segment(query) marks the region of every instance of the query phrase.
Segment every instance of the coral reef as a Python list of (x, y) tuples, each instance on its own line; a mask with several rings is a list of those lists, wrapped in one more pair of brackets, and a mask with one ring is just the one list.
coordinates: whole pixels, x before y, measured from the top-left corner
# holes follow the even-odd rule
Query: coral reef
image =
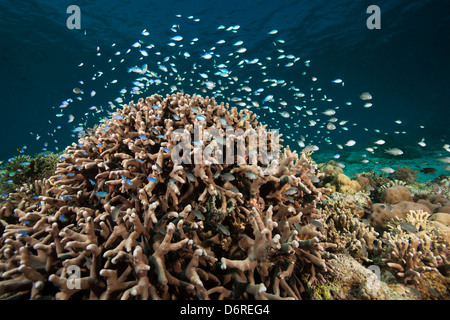
[[(155, 95), (128, 104), (112, 113), (111, 118), (89, 130), (59, 156), (40, 162), (27, 156), (10, 159), (3, 177), (13, 181), (0, 209), (0, 298), (17, 299), (295, 299), (449, 299), (450, 182), (446, 176), (424, 184), (415, 180), (416, 173), (407, 167), (397, 169), (396, 174), (388, 176), (372, 172), (356, 174), (350, 179), (335, 160), (318, 166), (307, 152), (298, 153), (287, 147), (282, 149), (277, 131), (267, 131), (253, 113), (216, 103), (214, 98), (176, 94), (163, 97)], [(255, 138), (264, 136), (268, 143), (263, 147)], [(371, 270), (379, 270), (378, 278)], [(257, 152), (262, 146), (266, 152)]]
[(371, 214), (369, 218), (370, 223), (376, 228), (380, 230), (386, 230), (387, 224), (390, 219), (397, 217), (404, 218), (410, 211), (421, 210), (428, 212), (431, 215), (439, 213), (443, 213), (450, 212), (450, 203), (446, 190), (445, 180), (443, 180), (442, 187), (437, 184), (431, 184), (427, 183), (422, 185), (415, 183), (412, 185), (399, 185), (394, 179), (394, 182), (386, 184), (379, 189), (379, 199), (383, 203), (375, 203), (372, 205)]
[[(338, 258), (330, 261), (335, 276), (325, 275), (329, 284), (338, 283), (339, 290), (332, 290), (333, 286), (321, 286), (313, 293), (313, 298), (342, 299), (448, 299), (450, 291), (448, 239), (449, 207), (448, 199), (437, 193), (428, 194), (426, 199), (417, 198), (413, 201), (400, 201), (392, 204), (386, 203), (371, 204), (371, 195), (367, 193), (345, 194), (335, 192), (323, 202), (324, 210), (327, 216), (327, 242), (337, 243), (337, 248), (332, 250)], [(404, 187), (393, 182), (385, 191), (394, 192), (392, 198), (404, 196), (410, 198), (412, 194)], [(368, 279), (363, 266), (379, 270), (378, 281)]]
[[(329, 273), (329, 260), (335, 256), (328, 251), (337, 246), (326, 241), (325, 215), (320, 206), (330, 189), (314, 186), (322, 174), (308, 155), (294, 153), (287, 147), (278, 152), (270, 143), (269, 155), (279, 152), (279, 159), (270, 169), (270, 174), (264, 174), (261, 165), (263, 159), (253, 152), (252, 135), (229, 135), (234, 143), (245, 142), (248, 156), (229, 163), (218, 163), (215, 156), (221, 155), (216, 139), (195, 140), (195, 130), (213, 128), (224, 134), (227, 129), (259, 130), (266, 128), (255, 120), (255, 114), (217, 103), (213, 98), (176, 94), (164, 97), (155, 95), (125, 105), (100, 125), (66, 149), (60, 158), (54, 176), (26, 184), (11, 193), (0, 211), (2, 237), (0, 244), (0, 294), (11, 298), (104, 299), (300, 299), (307, 294), (305, 289), (325, 283), (323, 274)], [(196, 145), (201, 143), (210, 153), (194, 163), (188, 161), (196, 152)], [(172, 155), (179, 154), (179, 144), (188, 145), (187, 136), (195, 144), (175, 162)], [(268, 133), (268, 140), (278, 145), (275, 133)]]

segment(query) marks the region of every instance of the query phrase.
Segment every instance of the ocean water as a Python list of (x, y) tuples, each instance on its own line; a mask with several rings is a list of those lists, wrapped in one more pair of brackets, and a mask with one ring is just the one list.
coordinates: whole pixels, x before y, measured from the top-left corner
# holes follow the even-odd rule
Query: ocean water
[[(435, 168), (436, 172), (420, 175), (419, 179), (426, 181), (449, 172), (444, 162), (436, 160), (450, 156), (448, 86), (450, 82), (449, 1), (286, 1), (103, 1), (8, 1), (0, 0), (0, 37), (1, 91), (0, 160), (4, 163), (10, 158), (22, 153), (31, 155), (43, 151), (60, 151), (77, 139), (77, 127), (90, 128), (111, 112), (110, 103), (121, 105), (116, 98), (122, 98), (124, 103), (155, 93), (164, 94), (179, 91), (186, 93), (214, 96), (218, 102), (229, 102), (231, 106), (250, 109), (271, 128), (278, 129), (284, 134), (285, 144), (299, 151), (310, 144), (318, 147), (313, 156), (319, 162), (333, 159), (342, 163), (346, 172), (360, 172), (407, 165), (412, 169)], [(380, 29), (369, 29), (366, 23), (371, 14), (366, 11), (371, 4), (380, 7)], [(80, 29), (69, 29), (67, 8), (72, 4), (80, 8)], [(129, 70), (144, 65), (155, 74), (146, 80), (138, 79), (144, 76)], [(400, 148), (404, 154), (392, 156), (384, 151), (393, 148)], [(368, 91), (373, 99), (363, 101), (359, 95)], [(145, 87), (133, 95), (132, 88), (140, 85)], [(345, 146), (350, 139), (357, 143), (352, 146)], [(335, 114), (327, 115), (322, 112), (331, 109)], [(373, 144), (378, 140), (385, 140), (383, 145)], [(337, 129), (326, 129), (331, 122)], [(74, 93), (74, 88), (79, 88), (84, 93)]]

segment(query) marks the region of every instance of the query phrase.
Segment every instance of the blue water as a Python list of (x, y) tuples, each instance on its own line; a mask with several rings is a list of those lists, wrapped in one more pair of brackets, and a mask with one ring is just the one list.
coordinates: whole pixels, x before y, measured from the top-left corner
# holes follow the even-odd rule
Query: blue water
[[(301, 62), (312, 60), (307, 72), (319, 79), (314, 85), (322, 87), (327, 96), (332, 96), (336, 106), (350, 100), (354, 105), (341, 108), (339, 119), (348, 119), (351, 131), (331, 134), (333, 145), (352, 139), (359, 141), (353, 150), (360, 152), (367, 143), (381, 137), (390, 139), (395, 146), (418, 151), (423, 156), (427, 151), (448, 156), (442, 145), (450, 142), (448, 89), (450, 81), (450, 10), (450, 1), (443, 0), (417, 1), (306, 1), (298, 0), (288, 1), (244, 0), (234, 1), (83, 1), (79, 0), (65, 1), (8, 1), (0, 0), (0, 37), (1, 91), (0, 160), (5, 160), (15, 155), (25, 146), (24, 153), (31, 154), (42, 151), (43, 147), (50, 151), (61, 150), (75, 140), (70, 132), (91, 106), (104, 106), (118, 96), (117, 91), (129, 85), (133, 75), (127, 72), (127, 67), (152, 60), (139, 60), (140, 56), (132, 53), (124, 64), (119, 62), (126, 50), (139, 39), (154, 43), (164, 56), (170, 37), (174, 35), (170, 28), (175, 24), (180, 25), (180, 33), (186, 39), (199, 38), (198, 45), (188, 46), (191, 56), (188, 63), (177, 61), (177, 67), (191, 68), (204, 49), (208, 49), (222, 38), (232, 43), (241, 39), (245, 43), (247, 57), (263, 59), (269, 55), (275, 59), (279, 55), (270, 44), (277, 39), (284, 39), (283, 50), (301, 58)], [(311, 84), (310, 77), (301, 77), (305, 67), (285, 68), (271, 64), (267, 70), (268, 76), (294, 83), (307, 93)], [(72, 91), (81, 79), (84, 83), (85, 96), (92, 90), (97, 91), (97, 96), (69, 106), (63, 119), (55, 118), (62, 101), (75, 96)], [(366, 26), (366, 8), (373, 3), (381, 8), (381, 30), (369, 30)], [(81, 8), (81, 30), (70, 30), (66, 27), (67, 7), (74, 4)], [(322, 134), (313, 139), (316, 128), (305, 128), (304, 133), (325, 152), (338, 152), (325, 143)], [(299, 119), (278, 117), (278, 124), (268, 115), (261, 111), (261, 119), (273, 127), (296, 123)], [(367, 90), (373, 95), (372, 108), (363, 108), (359, 95)], [(275, 96), (285, 95), (285, 101), (290, 105), (296, 103), (285, 89), (273, 88)], [(217, 31), (219, 25), (240, 26), (236, 33)], [(118, 83), (114, 90), (103, 88), (104, 81), (117, 79)], [(95, 71), (105, 72), (102, 82), (90, 80)], [(345, 87), (335, 86), (330, 80), (344, 78)], [(241, 78), (249, 77), (250, 67), (244, 71), (234, 70)], [(416, 143), (422, 138), (426, 138), (427, 148), (421, 149)], [(75, 115), (75, 123), (67, 124), (68, 113)], [(145, 38), (140, 34), (146, 28), (151, 34)], [(275, 36), (266, 34), (273, 29), (279, 30)], [(255, 74), (254, 82), (261, 81), (261, 75)], [(88, 124), (92, 126), (96, 120), (94, 115)], [(186, 93), (193, 93), (189, 87), (183, 87)], [(97, 46), (101, 48), (101, 57), (97, 56)], [(115, 51), (121, 51), (123, 55), (115, 56)], [(380, 130), (380, 135), (374, 134), (374, 129)], [(400, 118), (403, 124), (393, 123)], [(396, 130), (407, 134), (393, 134)], [(188, 16), (201, 19), (196, 22)], [(77, 66), (84, 62), (83, 69)], [(114, 66), (116, 71), (108, 72)]]

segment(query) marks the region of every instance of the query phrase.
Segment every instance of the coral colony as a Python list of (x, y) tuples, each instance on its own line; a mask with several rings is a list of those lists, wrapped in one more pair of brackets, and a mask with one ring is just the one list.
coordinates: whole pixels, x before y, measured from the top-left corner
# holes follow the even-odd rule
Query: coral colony
[[(326, 260), (334, 256), (327, 250), (337, 245), (325, 242), (324, 230), (317, 221), (326, 218), (318, 206), (325, 197), (326, 188), (317, 188), (310, 179), (321, 177), (316, 164), (304, 153), (299, 155), (274, 143), (279, 137), (269, 132), (265, 152), (257, 152), (253, 133), (264, 128), (250, 111), (242, 111), (217, 103), (213, 99), (177, 94), (164, 98), (154, 95), (125, 106), (104, 123), (66, 149), (59, 162), (54, 176), (23, 187), (11, 195), (1, 212), (3, 227), (0, 293), (27, 292), (28, 298), (34, 299), (44, 295), (53, 295), (58, 299), (80, 298), (103, 299), (248, 299), (259, 297), (270, 299), (300, 299), (307, 282), (323, 281), (322, 273), (328, 272)], [(184, 151), (196, 127), (213, 128), (220, 132), (241, 130), (242, 134), (227, 135), (227, 158), (234, 153), (235, 161), (218, 162), (217, 139), (203, 140), (205, 150), (197, 161), (191, 161), (187, 155), (196, 152), (195, 144), (191, 144), (192, 151), (182, 156), (171, 156), (182, 143)], [(73, 270), (78, 271), (77, 283), (71, 283)], [(265, 173), (261, 166), (263, 162), (269, 163)], [(175, 133), (183, 132), (184, 139)], [(307, 279), (299, 279), (303, 272)]]

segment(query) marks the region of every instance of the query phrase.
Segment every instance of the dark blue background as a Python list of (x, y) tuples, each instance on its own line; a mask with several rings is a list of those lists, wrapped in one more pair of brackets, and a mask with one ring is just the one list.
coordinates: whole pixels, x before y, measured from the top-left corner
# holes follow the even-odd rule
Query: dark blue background
[[(95, 63), (96, 46), (107, 47), (116, 42), (118, 48), (127, 48), (140, 37), (140, 32), (145, 28), (149, 29), (154, 37), (170, 37), (170, 26), (177, 22), (176, 14), (192, 15), (202, 20), (188, 31), (200, 38), (211, 37), (212, 41), (219, 40), (216, 28), (220, 25), (240, 25), (238, 36), (254, 54), (264, 56), (260, 44), (267, 40), (267, 31), (277, 29), (290, 51), (305, 59), (311, 59), (317, 76), (326, 79), (344, 78), (346, 90), (332, 93), (345, 100), (356, 100), (362, 91), (371, 91), (377, 111), (360, 109), (352, 112), (352, 120), (363, 123), (368, 122), (383, 130), (392, 129), (393, 123), (390, 119), (403, 119), (403, 130), (407, 130), (411, 144), (416, 144), (418, 137), (426, 137), (428, 141), (435, 140), (438, 146), (449, 142), (449, 106), (448, 97), (450, 78), (449, 48), (450, 1), (441, 0), (419, 1), (318, 1), (262, 1), (248, 0), (208, 1), (104, 1), (59, 0), (11, 1), (0, 0), (0, 7), (0, 83), (1, 105), (0, 136), (0, 159), (5, 159), (17, 154), (16, 149), (27, 144), (29, 153), (40, 151), (44, 137), (37, 143), (30, 132), (44, 133), (55, 128), (48, 121), (60, 103), (72, 95), (72, 90), (78, 81), (90, 76), (77, 66), (81, 61), (86, 64)], [(367, 30), (366, 25), (366, 7), (376, 3), (381, 9), (381, 30)], [(70, 30), (66, 29), (67, 7), (72, 4), (80, 5), (82, 30)], [(58, 139), (61, 148), (72, 141), (69, 131), (63, 133)], [(284, 75), (288, 79), (296, 79), (300, 75), (294, 73)], [(417, 130), (420, 123), (426, 125), (426, 131)], [(106, 100), (115, 98), (99, 96)], [(71, 110), (73, 114), (77, 116), (77, 110)]]

